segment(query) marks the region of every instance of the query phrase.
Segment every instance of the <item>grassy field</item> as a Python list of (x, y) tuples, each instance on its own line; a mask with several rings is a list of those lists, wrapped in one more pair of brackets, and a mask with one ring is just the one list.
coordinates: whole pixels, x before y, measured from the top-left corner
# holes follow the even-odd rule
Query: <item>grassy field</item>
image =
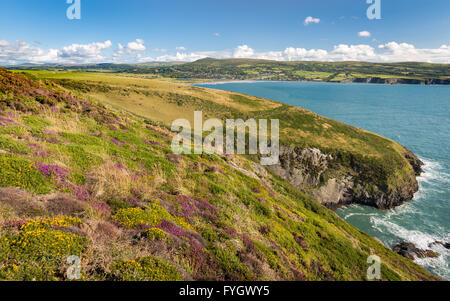
[[(337, 149), (357, 150), (358, 136), (368, 142), (374, 158), (400, 154), (397, 144), (383, 138), (322, 118), (304, 110), (291, 108), (271, 101), (230, 93), (202, 89), (170, 82), (103, 74), (32, 72), (25, 75), (0, 70), (0, 280), (66, 280), (67, 256), (76, 255), (81, 256), (82, 280), (299, 280), (366, 280), (367, 257), (375, 254), (382, 258), (382, 280), (437, 280), (422, 268), (397, 254), (346, 222), (311, 198), (277, 177), (259, 170), (254, 162), (240, 156), (205, 155), (177, 156), (170, 152), (171, 134), (164, 125), (174, 116), (190, 115), (190, 110), (201, 104), (208, 113), (223, 117), (229, 114), (272, 116), (282, 114), (291, 128), (308, 141)], [(352, 142), (342, 144), (326, 143), (326, 130), (331, 130)], [(384, 150), (370, 145), (371, 141), (380, 141), (391, 147)], [(161, 106), (179, 113), (165, 113)], [(319, 134), (315, 140), (309, 133)]]

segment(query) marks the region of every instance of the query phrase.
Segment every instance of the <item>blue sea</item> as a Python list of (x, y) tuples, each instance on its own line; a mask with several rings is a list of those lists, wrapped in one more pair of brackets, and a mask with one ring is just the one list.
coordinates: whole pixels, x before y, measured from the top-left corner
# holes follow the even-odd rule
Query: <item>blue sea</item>
[[(402, 241), (408, 241), (423, 249), (430, 249), (429, 244), (437, 241), (450, 242), (450, 86), (387, 85), (302, 82), (272, 82), (258, 81), (249, 82), (210, 84), (197, 85), (204, 87), (238, 92), (271, 99), (308, 109), (319, 114), (384, 136), (397, 141), (411, 150), (425, 163), (424, 172), (419, 179), (420, 189), (413, 200), (393, 210), (383, 211), (357, 205), (339, 209), (337, 213), (345, 220), (369, 234), (380, 239), (388, 248)], [(422, 265), (435, 274), (450, 281), (450, 251), (439, 245), (435, 245), (430, 248), (442, 255), (435, 259), (416, 259), (417, 264)]]

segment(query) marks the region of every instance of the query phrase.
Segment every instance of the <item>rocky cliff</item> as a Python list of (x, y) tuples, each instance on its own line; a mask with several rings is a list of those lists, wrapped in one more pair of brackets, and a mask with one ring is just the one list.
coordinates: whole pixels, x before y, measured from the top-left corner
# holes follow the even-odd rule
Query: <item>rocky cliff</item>
[(450, 79), (443, 79), (431, 78), (421, 79), (399, 78), (391, 78), (371, 77), (366, 77), (362, 78), (347, 79), (342, 82), (364, 83), (379, 84), (402, 84), (423, 85), (450, 85)]
[(392, 208), (412, 199), (414, 195), (418, 190), (418, 184), (416, 178), (422, 172), (421, 167), (423, 164), (412, 152), (406, 149), (405, 156), (414, 171), (399, 181), (395, 187), (380, 187), (375, 183), (368, 182), (363, 176), (363, 171), (359, 170), (355, 165), (345, 170), (336, 170), (336, 166), (342, 166), (337, 169), (344, 169), (338, 159), (332, 155), (323, 153), (321, 150), (313, 148), (303, 148), (292, 146), (281, 146), (280, 153), (280, 160), (279, 164), (269, 167), (272, 172), (286, 180), (299, 190), (306, 191), (321, 203), (329, 208), (335, 209), (340, 206), (356, 203), (371, 206), (382, 209)]

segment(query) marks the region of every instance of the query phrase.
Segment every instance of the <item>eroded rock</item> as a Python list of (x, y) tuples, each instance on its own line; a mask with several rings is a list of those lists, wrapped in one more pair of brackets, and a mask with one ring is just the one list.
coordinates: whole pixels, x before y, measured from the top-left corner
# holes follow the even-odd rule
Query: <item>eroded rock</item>
[(406, 258), (413, 260), (416, 258), (435, 258), (440, 256), (440, 254), (431, 250), (425, 250), (417, 248), (413, 243), (406, 242), (402, 242), (392, 247), (393, 251), (397, 253)]

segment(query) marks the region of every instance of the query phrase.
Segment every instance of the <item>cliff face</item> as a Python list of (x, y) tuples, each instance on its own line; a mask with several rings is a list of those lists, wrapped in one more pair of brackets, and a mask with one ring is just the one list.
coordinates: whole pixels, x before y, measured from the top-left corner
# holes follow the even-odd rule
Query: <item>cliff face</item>
[(397, 78), (391, 78), (371, 77), (367, 77), (365, 78), (357, 78), (345, 80), (343, 82), (365, 83), (380, 84), (401, 84), (424, 85), (450, 85), (450, 79), (439, 79), (435, 78), (423, 79), (419, 79)]
[[(340, 163), (338, 159), (324, 153), (318, 149), (281, 146), (280, 153), (280, 163), (268, 168), (274, 173), (287, 181), (299, 190), (306, 191), (321, 203), (329, 208), (334, 209), (340, 206), (356, 203), (371, 206), (382, 209), (388, 209), (399, 205), (406, 201), (411, 200), (418, 189), (418, 184), (415, 176), (420, 175), (422, 162), (411, 152), (407, 149), (405, 157), (410, 162), (413, 171), (398, 181), (396, 186), (388, 188), (379, 187), (377, 184), (368, 182), (363, 177), (363, 172), (358, 170), (354, 165), (349, 168), (339, 167)], [(337, 165), (340, 170), (336, 170)]]

